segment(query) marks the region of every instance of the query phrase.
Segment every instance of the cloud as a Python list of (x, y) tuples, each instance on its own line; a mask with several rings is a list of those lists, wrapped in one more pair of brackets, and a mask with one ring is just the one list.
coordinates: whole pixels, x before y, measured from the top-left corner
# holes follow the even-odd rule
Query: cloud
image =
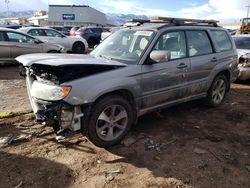
[(127, 14), (134, 14), (152, 16), (169, 16), (174, 14), (174, 12), (163, 9), (144, 8), (142, 3), (137, 3), (136, 1), (114, 0), (103, 0), (101, 4), (100, 3), (101, 9), (105, 12), (110, 12), (110, 10), (111, 10), (116, 13)]
[(246, 17), (246, 8), (247, 4), (248, 4), (246, 0), (230, 0), (230, 2), (227, 0), (209, 0), (208, 2), (204, 4), (199, 6), (195, 6), (188, 8), (183, 8), (178, 12), (181, 17), (198, 18), (210, 19), (225, 20), (239, 19), (244, 17), (245, 15)]

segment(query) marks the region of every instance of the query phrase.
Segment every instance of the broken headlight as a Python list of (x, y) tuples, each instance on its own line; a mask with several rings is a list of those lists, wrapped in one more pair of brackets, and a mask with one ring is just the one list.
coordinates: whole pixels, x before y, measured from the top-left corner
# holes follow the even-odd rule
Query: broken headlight
[(61, 86), (38, 82), (39, 81), (34, 81), (31, 88), (31, 96), (36, 98), (39, 99), (50, 101), (56, 101), (61, 100), (66, 97), (69, 93), (71, 89), (71, 86)]

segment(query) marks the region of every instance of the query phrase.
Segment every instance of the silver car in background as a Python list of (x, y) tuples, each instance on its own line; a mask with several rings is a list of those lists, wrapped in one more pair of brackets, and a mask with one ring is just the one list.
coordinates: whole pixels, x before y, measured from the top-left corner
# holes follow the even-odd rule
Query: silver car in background
[(0, 60), (2, 61), (6, 61), (13, 60), (18, 56), (26, 54), (37, 53), (60, 53), (65, 52), (63, 46), (58, 45), (49, 43), (45, 43), (31, 36), (12, 29), (2, 28), (0, 28)]
[(20, 28), (19, 31), (21, 31), (41, 40), (45, 42), (49, 42), (54, 44), (58, 44), (64, 47), (67, 52), (71, 52), (79, 54), (87, 53), (88, 49), (88, 44), (86, 40), (85, 39), (78, 36), (67, 36), (54, 29), (45, 27), (23, 27), (25, 28)]

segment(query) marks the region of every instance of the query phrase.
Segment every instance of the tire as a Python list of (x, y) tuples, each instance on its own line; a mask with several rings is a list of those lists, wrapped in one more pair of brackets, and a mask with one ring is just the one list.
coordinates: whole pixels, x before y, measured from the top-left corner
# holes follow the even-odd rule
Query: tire
[(90, 48), (93, 48), (96, 44), (97, 46), (98, 42), (97, 39), (93, 38), (91, 38), (88, 40), (88, 44)]
[(51, 50), (47, 52), (50, 53), (61, 53), (55, 50)]
[(85, 51), (85, 45), (81, 42), (78, 42), (74, 43), (74, 44), (72, 48), (72, 51), (75, 53), (79, 54), (83, 54)]
[(229, 91), (229, 86), (230, 88), (229, 82), (226, 76), (221, 74), (222, 75), (219, 75), (215, 78), (210, 87), (210, 88), (207, 93), (207, 97), (204, 99), (204, 103), (208, 106), (212, 107), (216, 107), (220, 105), (224, 100), (228, 91)]
[(122, 97), (114, 95), (112, 96), (108, 96), (102, 99), (95, 104), (91, 111), (88, 123), (87, 130), (87, 135), (90, 141), (97, 146), (106, 148), (118, 144), (123, 139), (128, 132), (133, 122), (133, 110), (131, 104), (126, 100)]

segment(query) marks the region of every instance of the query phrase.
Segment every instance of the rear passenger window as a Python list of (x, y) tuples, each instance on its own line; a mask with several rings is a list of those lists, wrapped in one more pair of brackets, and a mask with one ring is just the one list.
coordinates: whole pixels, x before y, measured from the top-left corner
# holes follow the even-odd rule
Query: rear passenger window
[(187, 31), (188, 48), (189, 52), (189, 56), (197, 56), (202, 55), (214, 53), (213, 52), (212, 46), (206, 31)]
[(33, 29), (31, 30), (27, 33), (33, 36), (45, 36), (45, 34), (43, 30), (37, 29)]
[(222, 51), (227, 51), (232, 49), (232, 44), (230, 39), (229, 38), (228, 34), (224, 31), (219, 31), (213, 30), (215, 31), (212, 31), (213, 36), (215, 40), (216, 41), (218, 46), (221, 52)]

